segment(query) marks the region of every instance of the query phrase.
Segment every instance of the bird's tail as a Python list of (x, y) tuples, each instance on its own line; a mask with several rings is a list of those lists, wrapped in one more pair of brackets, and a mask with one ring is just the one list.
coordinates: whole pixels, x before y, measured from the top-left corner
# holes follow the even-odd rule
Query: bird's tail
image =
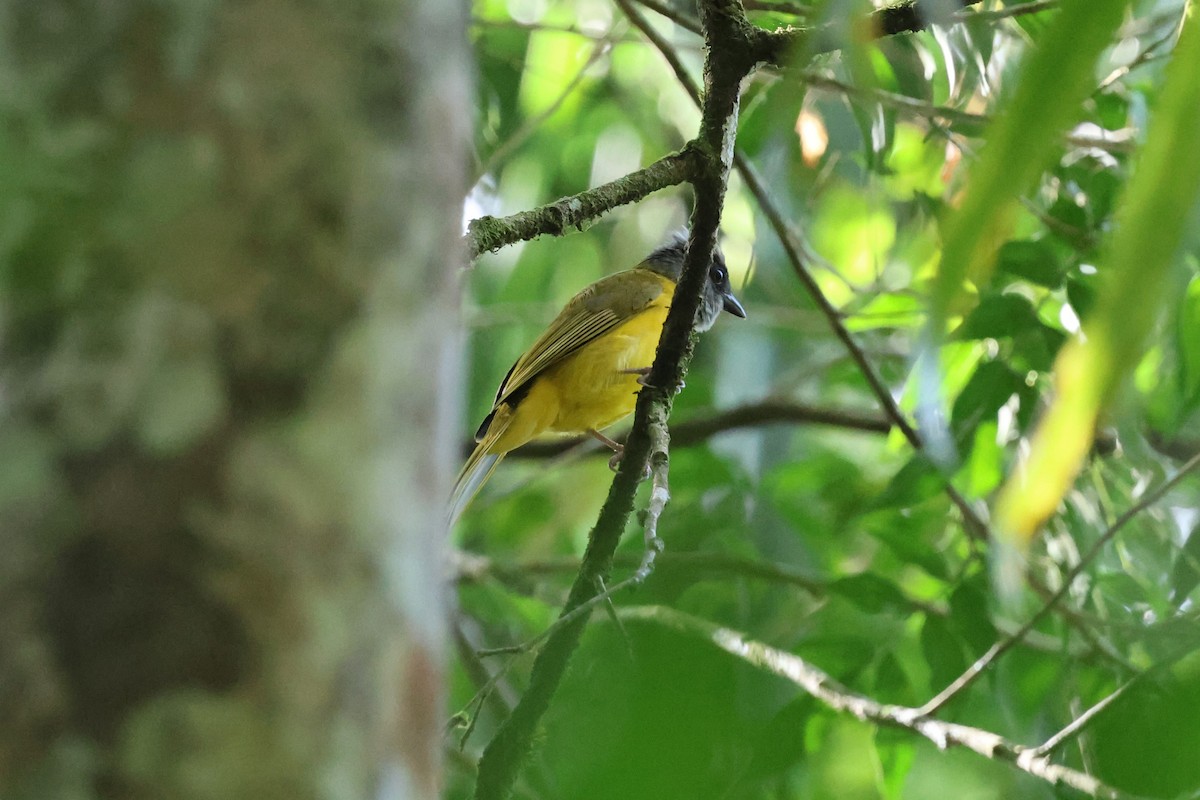
[(468, 458), (457, 478), (449, 503), (448, 517), (450, 526), (455, 525), (463, 513), (490, 477), (507, 452), (487, 452), (507, 427), (508, 419), (501, 420), (495, 420)]

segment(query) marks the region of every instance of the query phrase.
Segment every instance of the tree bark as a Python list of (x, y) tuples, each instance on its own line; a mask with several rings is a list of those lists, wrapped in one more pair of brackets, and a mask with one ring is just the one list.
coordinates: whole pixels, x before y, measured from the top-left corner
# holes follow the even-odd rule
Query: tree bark
[(0, 2), (0, 85), (18, 88), (0, 100), (0, 545), (0, 798), (434, 798), (439, 793), (444, 671), (443, 505), (456, 459), (457, 292), (469, 112), (464, 7), (444, 0), (171, 3)]

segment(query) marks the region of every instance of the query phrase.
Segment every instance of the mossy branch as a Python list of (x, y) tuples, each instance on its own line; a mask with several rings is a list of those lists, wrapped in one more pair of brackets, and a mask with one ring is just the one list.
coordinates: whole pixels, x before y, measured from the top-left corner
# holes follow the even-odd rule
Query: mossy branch
[(469, 222), (465, 243), (471, 259), (519, 241), (528, 241), (544, 234), (561, 235), (573, 228), (581, 230), (587, 223), (620, 206), (638, 201), (659, 190), (691, 180), (695, 172), (696, 160), (690, 147), (667, 155), (644, 168), (605, 184), (537, 208), (501, 218), (484, 216)]
[[(701, 5), (702, 22), (706, 31), (705, 98), (700, 135), (683, 150), (696, 158), (690, 178), (697, 195), (691, 219), (691, 232), (683, 272), (668, 315), (645, 390), (639, 394), (634, 422), (620, 467), (589, 538), (588, 547), (560, 618), (569, 615), (600, 593), (610, 571), (614, 553), (633, 509), (635, 493), (649, 464), (666, 462), (669, 437), (666, 425), (677, 386), (681, 386), (692, 353), (694, 322), (718, 229), (732, 157), (741, 81), (753, 67), (747, 32), (749, 27), (740, 4), (732, 0), (709, 0)], [(528, 689), (485, 750), (480, 761), (475, 796), (479, 800), (499, 800), (509, 796), (520, 767), (529, 752), (536, 729), (554, 695), (590, 616), (584, 613), (557, 627), (535, 659)]]

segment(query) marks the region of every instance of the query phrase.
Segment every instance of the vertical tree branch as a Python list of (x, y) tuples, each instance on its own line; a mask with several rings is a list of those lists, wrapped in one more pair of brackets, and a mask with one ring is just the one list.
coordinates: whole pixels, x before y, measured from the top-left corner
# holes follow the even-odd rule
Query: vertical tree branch
[[(667, 422), (676, 388), (682, 384), (692, 352), (694, 322), (716, 238), (732, 156), (741, 81), (753, 66), (748, 28), (741, 5), (734, 0), (708, 0), (701, 4), (701, 15), (706, 35), (705, 99), (699, 136), (685, 149), (697, 161), (692, 180), (696, 195), (687, 256), (646, 387), (639, 395), (633, 425), (621, 465), (594, 528), (579, 571), (562, 612), (564, 618), (598, 594), (611, 569), (613, 555), (633, 508), (635, 491), (651, 458), (665, 458), (668, 444)], [(485, 750), (480, 761), (475, 793), (476, 800), (499, 800), (508, 796), (538, 725), (559, 684), (590, 616), (585, 613), (558, 627), (546, 640), (534, 663), (527, 691)]]

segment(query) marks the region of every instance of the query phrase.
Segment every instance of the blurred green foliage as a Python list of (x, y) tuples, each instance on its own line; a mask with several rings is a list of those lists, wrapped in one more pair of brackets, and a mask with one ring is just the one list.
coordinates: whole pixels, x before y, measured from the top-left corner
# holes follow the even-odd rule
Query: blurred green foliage
[[(330, 568), (333, 561), (374, 565), (396, 539), (371, 533), (383, 500), (369, 499), (375, 447), (393, 435), (364, 408), (393, 391), (369, 375), (383, 368), (369, 335), (385, 312), (364, 310), (364, 296), (396, 262), (397, 230), (417, 217), (396, 214), (393, 197), (407, 159), (394, 118), (416, 101), (399, 89), (408, 55), (391, 28), (406, 15), (384, 4), (54, 0), (44, 3), (0, 2), (0, 543), (0, 617), (1, 797), (8, 798), (352, 796), (381, 768), (365, 743), (379, 731), (351, 724), (346, 704), (311, 700), (386, 656), (392, 664), (410, 640), (389, 615), (390, 636), (376, 636), (369, 600), (393, 580), (377, 570)], [(406, 307), (372, 295), (373, 303), (403, 317)]]
[[(761, 71), (745, 87), (737, 141), (812, 252), (807, 265), (906, 414), (928, 405), (944, 430), (950, 454), (915, 452), (902, 438), (831, 426), (776, 424), (729, 431), (671, 453), (671, 499), (659, 528), (667, 549), (650, 581), (614, 604), (667, 604), (807, 658), (853, 690), (886, 702), (920, 706), (1043, 604), (1035, 588), (1002, 605), (992, 590), (987, 543), (971, 541), (945, 490), (948, 481), (984, 514), (1051, 398), (1055, 357), (1092, 313), (1105, 266), (1102, 246), (1154, 119), (1183, 4), (1139, 0), (1086, 64), (1071, 47), (1041, 47), (1059, 10), (986, 16), (866, 45), (850, 41), (786, 74)], [(968, 753), (946, 752), (905, 731), (879, 730), (830, 711), (795, 688), (701, 642), (643, 621), (622, 626), (597, 611), (518, 786), (518, 797), (625, 798), (1050, 798), (1061, 792), (1014, 769)], [(1191, 754), (1199, 731), (1188, 651), (1200, 646), (1194, 528), (1200, 487), (1193, 479), (1135, 518), (1082, 574), (1063, 605), (940, 714), (1036, 746), (1137, 673), (1145, 675), (1054, 758), (1135, 794), (1168, 797), (1200, 791)], [(698, 115), (657, 51), (604, 0), (479, 0), (471, 29), (479, 64), (477, 175), (466, 215), (512, 213), (580, 191), (650, 162), (693, 136)], [(1200, 297), (1195, 208), (1178, 206), (1186, 244), (1161, 271), (1165, 303), (1156, 310), (1144, 358), (1122, 366), (1134, 375), (1102, 422), (1096, 449), (1029, 555), (1030, 586), (1053, 589), (1114, 520), (1200, 447)], [(722, 242), (748, 321), (725, 317), (702, 339), (672, 420), (701, 419), (718, 410), (772, 398), (837, 410), (881, 413), (861, 373), (800, 285), (754, 199), (734, 174), (725, 212)], [(553, 459), (507, 459), (457, 531), (456, 547), (488, 559), (488, 569), (459, 584), (460, 623), (469, 649), (521, 643), (551, 624), (608, 487), (607, 459), (592, 448)], [(516, 245), (477, 261), (464, 292), (471, 368), (463, 440), (488, 410), (497, 381), (568, 297), (599, 276), (634, 265), (687, 215), (688, 193), (681, 187), (608, 215), (581, 233)], [(971, 200), (980, 214), (1004, 211), (1003, 228), (951, 232), (953, 236), (993, 235), (994, 265), (964, 264), (932, 374), (915, 369), (937, 284), (948, 219), (960, 225), (974, 167), (989, 156), (993, 119), (1005, 132), (1005, 157), (990, 173), (1006, 189)], [(450, 771), (451, 797), (468, 796), (474, 758), (525, 678), (529, 657), (516, 658)], [(838, 19), (866, 4), (827, 0), (805, 17), (754, 11), (750, 17), (766, 27)], [(644, 12), (699, 76), (700, 38), (644, 8)], [(1036, 102), (1012, 105), (1018, 74), (1034, 52), (1043, 75)], [(480, 685), (462, 652), (453, 689), (454, 710), (465, 707)], [(631, 527), (614, 580), (626, 575), (641, 555), (641, 534)], [(983, 12), (1019, 10), (1019, 3), (985, 3)], [(1074, 88), (1054, 85), (1067, 72), (1078, 79)]]

